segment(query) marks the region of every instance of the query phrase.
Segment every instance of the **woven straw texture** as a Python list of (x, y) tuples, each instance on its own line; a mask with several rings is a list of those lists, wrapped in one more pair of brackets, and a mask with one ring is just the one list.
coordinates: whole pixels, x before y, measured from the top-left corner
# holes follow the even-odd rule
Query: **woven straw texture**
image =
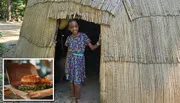
[[(116, 15), (115, 19), (112, 20), (110, 27), (101, 25), (102, 40), (101, 59), (100, 79), (101, 89), (101, 103), (180, 103), (180, 85), (180, 80), (179, 82), (180, 74), (179, 52), (180, 46), (179, 44), (180, 40), (180, 18), (177, 13), (178, 10), (180, 10), (178, 6), (178, 0), (172, 0), (172, 4), (169, 0), (161, 1), (163, 0), (154, 0), (150, 1), (146, 0), (124, 0), (123, 5), (125, 6), (121, 6), (120, 13)], [(166, 14), (156, 11), (158, 9), (169, 12)], [(165, 9), (166, 6), (169, 7)]]
[[(177, 63), (179, 62), (180, 48), (180, 30), (179, 32), (180, 24), (180, 16), (141, 16), (141, 18), (134, 18), (134, 20), (129, 19), (131, 14), (126, 10), (131, 8), (124, 7), (126, 8), (121, 7), (120, 13), (116, 15), (116, 18), (111, 21), (111, 27), (103, 26), (102, 25), (101, 31), (104, 37), (103, 39), (104, 43), (104, 53), (103, 51), (104, 57), (104, 61), (124, 61), (128, 62), (145, 63)], [(162, 14), (158, 14), (156, 15), (160, 15)], [(153, 3), (152, 6), (154, 6)], [(144, 10), (144, 8), (141, 9)]]
[(80, 4), (76, 4), (72, 2), (63, 2), (61, 3), (51, 3), (48, 16), (50, 18), (57, 19), (62, 18), (60, 19), (74, 18), (79, 15), (79, 16), (81, 19), (96, 23), (101, 24), (110, 24), (111, 21), (113, 17), (113, 15), (110, 15), (108, 12), (102, 11), (95, 9), (92, 8), (88, 6), (84, 6)]
[(180, 82), (180, 64), (148, 64), (119, 62), (107, 62), (101, 64), (101, 76), (100, 80), (101, 82), (101, 93), (100, 91), (101, 99), (101, 103), (180, 103), (180, 86), (179, 88)]
[(143, 17), (155, 16), (155, 17), (159, 16), (163, 17), (172, 16), (176, 16), (174, 17), (180, 16), (180, 0), (123, 0), (124, 2), (125, 7), (126, 5), (126, 9), (129, 14), (131, 20), (132, 20)]
[[(180, 103), (180, 66), (179, 62), (180, 48), (180, 18), (179, 14), (180, 6), (179, 7), (180, 1), (178, 0), (122, 0), (88, 0), (68, 0), (64, 1), (60, 0), (29, 0), (25, 14), (25, 18), (21, 30), (21, 35), (16, 48), (15, 57), (54, 57), (54, 46), (52, 42), (54, 38), (56, 26), (56, 19), (68, 19), (73, 14), (78, 14), (82, 19), (100, 24), (101, 24), (102, 45), (101, 52), (100, 82), (101, 88), (101, 103)], [(101, 7), (112, 7), (105, 4), (112, 4), (109, 2), (119, 2), (117, 8), (113, 11), (105, 9)], [(104, 5), (98, 6), (88, 5), (93, 1), (98, 3), (106, 1)], [(111, 26), (104, 25), (102, 24), (108, 24)]]
[(72, 15), (77, 15), (81, 17), (81, 19), (83, 19), (92, 22), (100, 24), (110, 24), (111, 21), (114, 16), (118, 13), (119, 9), (122, 4), (123, 3), (119, 0), (113, 0), (115, 1), (107, 0), (70, 0), (29, 0), (27, 8), (32, 7), (40, 3), (46, 3), (50, 4), (50, 6), (48, 12), (48, 17), (54, 19), (63, 19), (72, 18), (76, 17)]
[[(28, 7), (32, 6), (39, 3), (52, 2), (59, 3), (70, 2), (83, 5), (87, 6), (91, 6), (89, 7), (97, 9), (104, 11), (106, 11), (114, 15), (116, 14), (119, 9), (121, 2), (122, 4), (121, 0), (31, 0), (29, 1), (28, 2)], [(69, 4), (69, 6), (70, 8), (72, 4)], [(63, 6), (63, 7), (67, 8), (68, 7)], [(75, 8), (77, 8), (76, 6)]]
[(55, 45), (53, 45), (54, 37), (55, 39), (56, 24), (56, 20), (52, 19), (50, 19), (47, 17), (48, 13), (49, 4), (42, 4), (44, 5), (39, 4), (31, 8), (27, 8), (25, 12), (25, 15), (23, 23), (21, 29), (20, 34), (20, 38), (17, 44), (15, 53), (15, 57), (53, 57), (54, 55), (54, 49)]

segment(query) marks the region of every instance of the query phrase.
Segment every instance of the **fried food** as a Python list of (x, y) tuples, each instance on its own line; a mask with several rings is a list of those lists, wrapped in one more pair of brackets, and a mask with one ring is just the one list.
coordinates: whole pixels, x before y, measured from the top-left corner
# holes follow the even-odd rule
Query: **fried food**
[(27, 76), (23, 76), (21, 79), (21, 83), (18, 87), (19, 90), (26, 91), (35, 91), (42, 90), (50, 88), (52, 88), (52, 82), (51, 81), (46, 79), (47, 78), (40, 78), (39, 76), (35, 75), (25, 75)]

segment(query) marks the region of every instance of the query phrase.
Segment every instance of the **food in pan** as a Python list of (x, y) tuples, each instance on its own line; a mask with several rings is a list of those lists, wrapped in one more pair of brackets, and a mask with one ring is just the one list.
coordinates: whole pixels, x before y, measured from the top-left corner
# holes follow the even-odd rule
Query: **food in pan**
[(44, 78), (40, 78), (39, 76), (35, 75), (25, 75), (27, 76), (23, 76), (21, 79), (21, 83), (18, 87), (19, 90), (26, 91), (35, 91), (42, 90), (50, 88), (52, 88), (52, 82), (51, 81)]

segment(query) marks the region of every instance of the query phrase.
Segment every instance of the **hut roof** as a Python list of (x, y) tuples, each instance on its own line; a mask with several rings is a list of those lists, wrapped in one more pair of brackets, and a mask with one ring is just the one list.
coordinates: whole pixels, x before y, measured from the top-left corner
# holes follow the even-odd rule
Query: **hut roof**
[(180, 0), (124, 0), (124, 4), (129, 15), (131, 20), (132, 20), (143, 17), (156, 16), (161, 16), (165, 17), (166, 16), (180, 16)]
[(179, 31), (180, 25), (180, 13), (179, 0), (172, 0), (172, 2), (169, 0), (132, 0), (124, 0), (122, 8), (119, 14), (116, 15), (116, 18), (111, 21), (111, 28), (104, 26), (101, 27), (101, 32), (103, 35), (103, 57), (104, 61), (119, 61), (137, 63), (165, 64), (166, 63), (180, 63), (180, 47), (179, 43), (180, 39)]
[(88, 21), (97, 23), (102, 24), (110, 24), (111, 19), (117, 14), (119, 10), (122, 3), (122, 1), (120, 0), (29, 0), (28, 3), (27, 7), (29, 8), (37, 4), (42, 3), (50, 3), (49, 7), (49, 11), (48, 16), (49, 17), (53, 19), (64, 19), (75, 14), (81, 16), (81, 19), (87, 20)]
[[(97, 0), (28, 0), (28, 6), (25, 13), (25, 17), (23, 25), (21, 29), (21, 37), (19, 41), (29, 42), (33, 49), (34, 44), (38, 48), (42, 48), (42, 52), (43, 51), (47, 50), (46, 54), (41, 54), (41, 57), (45, 57), (49, 53), (47, 48), (51, 48), (53, 52), (52, 41), (54, 40), (54, 36), (56, 25), (56, 19), (64, 19), (68, 17), (68, 15), (75, 14), (79, 14), (81, 17), (81, 19), (101, 24), (110, 24), (111, 28), (108, 26), (102, 25), (101, 28), (103, 48), (103, 60), (107, 62), (110, 61), (139, 62), (137, 63), (175, 63), (180, 62), (180, 51), (179, 53), (180, 47), (179, 43), (180, 39), (179, 31), (180, 25), (180, 5), (179, 7), (180, 1), (178, 0), (139, 0), (101, 0), (103, 1)], [(18, 54), (23, 56), (38, 54), (36, 55), (40, 57), (38, 53), (38, 49), (34, 49), (35, 51), (30, 54)], [(26, 49), (30, 48), (25, 45), (21, 43), (21, 47)], [(113, 9), (111, 3), (115, 5)], [(111, 7), (112, 9), (106, 9)], [(42, 35), (36, 35), (38, 34), (44, 34)]]

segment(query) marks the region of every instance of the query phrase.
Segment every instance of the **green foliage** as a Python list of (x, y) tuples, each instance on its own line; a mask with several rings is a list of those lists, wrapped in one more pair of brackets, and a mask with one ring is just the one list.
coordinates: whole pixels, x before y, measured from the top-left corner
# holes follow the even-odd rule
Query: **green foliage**
[(20, 86), (22, 85), (18, 86), (18, 88), (19, 90), (27, 92), (28, 91), (37, 91), (47, 89), (52, 88), (52, 86), (48, 86), (45, 84), (41, 84), (43, 85), (39, 85), (35, 87), (25, 86)]
[(6, 0), (0, 0), (1, 1), (0, 4), (0, 19), (2, 19), (6, 18), (7, 7), (6, 6)]
[[(16, 19), (23, 17), (24, 15), (25, 8), (27, 3), (27, 0), (10, 0), (11, 2), (11, 13), (12, 19), (18, 20)], [(7, 7), (6, 0), (0, 0), (0, 19), (5, 19), (6, 17), (7, 11)]]
[(16, 18), (17, 19), (19, 17), (23, 17), (24, 15), (25, 7), (24, 0), (12, 0), (11, 3), (11, 8), (12, 18)]
[[(0, 55), (1, 55), (8, 50), (8, 49), (7, 45), (6, 45), (2, 43), (0, 43)], [(0, 32), (0, 39), (2, 36), (2, 32)]]
[(2, 32), (0, 32), (0, 39), (2, 36)]

